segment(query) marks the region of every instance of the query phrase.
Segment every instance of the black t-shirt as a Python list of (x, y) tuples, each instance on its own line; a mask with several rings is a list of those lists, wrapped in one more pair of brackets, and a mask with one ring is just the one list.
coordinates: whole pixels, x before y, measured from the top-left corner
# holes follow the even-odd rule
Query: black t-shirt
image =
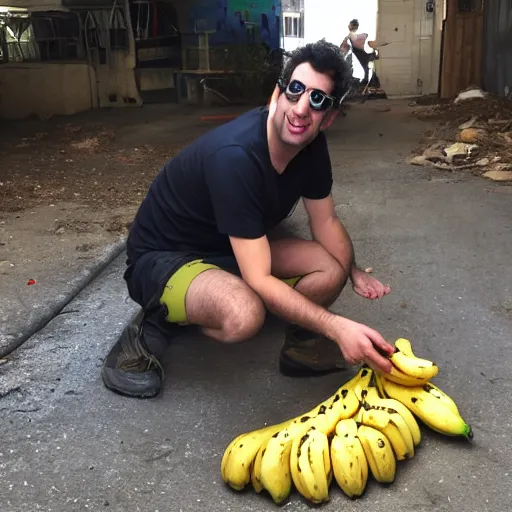
[(133, 263), (143, 254), (149, 251), (183, 251), (200, 254), (233, 254), (228, 236), (252, 239), (260, 238), (287, 217), (300, 198), (321, 199), (330, 195), (332, 184), (332, 173), (326, 138), (323, 132), (293, 159), (283, 173), (279, 174), (272, 166), (268, 148), (266, 124), (269, 110), (263, 107), (249, 111), (236, 119), (204, 134), (166, 164), (152, 183), (137, 213), (128, 238), (127, 247), (129, 261)]

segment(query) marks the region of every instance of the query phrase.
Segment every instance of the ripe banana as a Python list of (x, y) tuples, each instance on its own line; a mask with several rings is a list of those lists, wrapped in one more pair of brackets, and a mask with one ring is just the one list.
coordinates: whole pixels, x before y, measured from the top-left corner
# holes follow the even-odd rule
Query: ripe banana
[[(224, 453), (221, 463), (221, 473), (223, 480), (236, 490), (241, 490), (253, 479), (252, 472), (256, 483), (256, 487), (259, 487), (258, 481), (259, 477), (254, 467), (254, 460), (261, 446), (266, 443), (275, 434), (294, 422), (304, 422), (329, 408), (328, 415), (332, 424), (332, 431), (338, 419), (336, 415), (339, 407), (348, 411), (358, 407), (358, 401), (353, 393), (349, 394), (350, 390), (359, 383), (366, 385), (371, 377), (371, 370), (362, 367), (354, 377), (341, 387), (331, 396), (307, 413), (277, 425), (271, 425), (267, 427), (239, 435), (229, 444)], [(341, 410), (342, 414), (346, 414), (344, 410)]]
[(457, 406), (453, 399), (439, 388), (430, 382), (423, 386), (423, 389), (442, 402), (452, 409), (455, 413), (460, 414)]
[(392, 366), (390, 373), (378, 372), (380, 376), (403, 386), (415, 387), (424, 385), (429, 382), (429, 378), (421, 378), (411, 375), (407, 374), (400, 370), (396, 366)]
[(256, 492), (258, 493), (263, 492), (264, 488), (261, 482), (261, 466), (262, 456), (266, 448), (266, 442), (260, 446), (260, 447), (254, 460), (253, 464), (251, 468), (251, 482)]
[[(387, 407), (373, 405), (380, 399), (376, 388), (372, 386), (364, 388), (357, 384), (354, 390), (357, 397), (360, 401), (362, 406), (356, 416), (356, 420), (364, 425), (375, 428), (384, 434), (390, 441), (397, 459), (402, 460), (409, 459), (414, 457), (414, 441), (410, 430), (405, 420), (394, 410)], [(373, 404), (370, 404), (369, 397)]]
[(357, 372), (358, 373), (337, 391), (340, 392), (345, 389), (353, 389), (357, 386), (366, 387), (369, 385), (373, 375), (373, 370), (366, 366), (364, 366)]
[(383, 386), (382, 385), (382, 381), (381, 383), (382, 378), (379, 373), (375, 373), (375, 378), (374, 380), (375, 386), (377, 389), (378, 393), (380, 396), (381, 397), (386, 397)]
[(434, 396), (421, 387), (410, 387), (400, 386), (386, 379), (381, 379), (386, 395), (399, 401), (407, 407), (424, 423), (432, 429), (440, 433), (451, 436), (462, 436), (468, 439), (472, 439), (473, 435), (472, 429), (464, 420), (458, 412), (444, 402)]
[[(418, 446), (421, 441), (421, 432), (418, 424), (414, 416), (411, 412), (405, 405), (398, 401), (393, 399), (380, 397), (376, 387), (370, 387), (366, 389), (366, 393), (363, 392), (361, 397), (367, 404), (373, 408), (386, 410), (391, 415), (391, 419), (400, 430), (405, 440), (409, 438), (404, 431), (402, 422), (405, 422), (409, 430), (414, 446)], [(380, 383), (380, 377), (377, 376), (377, 383)], [(384, 391), (382, 391), (382, 395), (385, 396)]]
[(299, 460), (300, 450), (299, 446), (303, 445), (303, 437), (297, 436), (294, 440), (292, 444), (290, 456), (290, 465), (292, 480), (298, 492), (305, 498), (310, 501), (312, 501), (314, 497), (310, 493), (303, 480), (302, 472), (299, 466)]
[(239, 435), (229, 444), (224, 453), (221, 463), (221, 473), (223, 480), (236, 490), (241, 490), (248, 484), (251, 478), (251, 468), (254, 459), (261, 445), (265, 443), (275, 434), (287, 426), (291, 420), (279, 424), (270, 426)]
[(275, 503), (279, 504), (287, 498), (290, 494), (292, 485), (290, 463), (290, 454), (292, 438), (288, 427), (270, 438), (262, 455), (260, 474), (260, 480), (263, 487), (268, 491)]
[[(415, 356), (410, 347), (410, 343), (407, 344), (405, 339), (401, 339), (395, 342), (395, 351), (389, 358), (395, 367), (404, 374), (420, 379), (425, 379), (429, 380), (436, 376), (439, 370), (438, 366), (430, 360), (419, 358)], [(400, 350), (399, 346), (405, 346), (405, 351)]]
[(361, 496), (366, 488), (368, 477), (368, 463), (361, 442), (357, 436), (357, 424), (353, 418), (339, 421), (336, 427), (336, 433), (331, 442), (330, 455), (334, 476), (338, 484), (345, 494), (351, 498), (355, 498)]
[(387, 437), (381, 432), (371, 427), (364, 425), (359, 425), (357, 433), (360, 440), (372, 474), (377, 481), (381, 483), (392, 483), (396, 475), (396, 459), (389, 441)]
[(391, 414), (385, 409), (374, 409), (369, 407), (363, 410), (361, 420), (361, 424), (371, 427), (379, 431), (387, 437), (391, 444), (397, 460), (401, 461), (413, 457), (414, 453), (414, 445), (411, 434), (405, 422), (400, 423), (400, 429), (391, 419)]
[(304, 485), (308, 497), (313, 503), (317, 504), (325, 502), (329, 500), (329, 487), (332, 477), (332, 472), (329, 449), (329, 442), (326, 434), (312, 427), (306, 433), (302, 438), (298, 445), (297, 460), (297, 468), (302, 477), (301, 484)]
[(402, 352), (406, 355), (411, 357), (415, 357), (412, 348), (410, 341), (404, 338), (400, 338), (395, 341), (395, 348)]
[(297, 437), (301, 437), (312, 427), (327, 436), (332, 433), (340, 419), (352, 417), (358, 410), (360, 403), (353, 390), (340, 388), (341, 392), (336, 394), (328, 406), (322, 405), (315, 416), (303, 416), (294, 420), (287, 426), (269, 439), (265, 451), (262, 455), (260, 480), (262, 485), (269, 493), (276, 503), (280, 503), (290, 494), (292, 481), (290, 463), (290, 453), (293, 442)]

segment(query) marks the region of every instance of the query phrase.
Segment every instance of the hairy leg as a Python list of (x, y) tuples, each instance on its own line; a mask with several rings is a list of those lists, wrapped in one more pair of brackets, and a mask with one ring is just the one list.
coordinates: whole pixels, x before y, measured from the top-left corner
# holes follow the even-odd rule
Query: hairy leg
[(188, 288), (185, 301), (187, 319), (189, 323), (201, 326), (203, 332), (208, 336), (218, 341), (229, 343), (244, 341), (251, 338), (262, 328), (266, 313), (262, 302), (255, 292), (238, 277), (224, 270), (210, 269), (196, 276)]
[[(265, 319), (265, 308), (263, 303), (254, 291), (240, 278), (224, 270), (210, 269), (196, 276), (188, 288), (185, 301), (187, 319), (190, 324), (198, 325), (207, 336), (222, 342), (237, 342), (247, 340), (256, 334), (262, 327)], [(287, 238), (270, 242), (272, 262), (272, 274), (279, 278), (302, 277), (295, 288), (311, 300), (327, 307), (333, 303), (342, 291), (347, 281), (348, 277), (339, 263), (316, 242), (295, 238)]]
[[(280, 278), (303, 276), (296, 286), (296, 290), (318, 304), (328, 307), (337, 299), (344, 287), (349, 276), (338, 262), (317, 242), (296, 238), (286, 238), (279, 240), (271, 241), (272, 274)], [(350, 268), (350, 262), (346, 263), (345, 268)]]

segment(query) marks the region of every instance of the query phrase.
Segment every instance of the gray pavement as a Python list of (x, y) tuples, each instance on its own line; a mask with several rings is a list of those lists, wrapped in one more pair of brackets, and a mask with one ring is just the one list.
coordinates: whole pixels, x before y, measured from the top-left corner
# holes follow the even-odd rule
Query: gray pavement
[[(509, 510), (512, 499), (512, 449), (508, 439), (511, 426), (512, 386), (509, 371), (512, 361), (512, 236), (512, 209), (510, 205), (512, 187), (498, 186), (481, 179), (408, 166), (403, 163), (425, 125), (412, 120), (401, 105), (393, 103), (391, 112), (377, 112), (378, 104), (355, 108), (331, 130), (329, 137), (336, 176), (334, 193), (339, 213), (352, 233), (360, 266), (373, 266), (376, 275), (392, 285), (393, 293), (380, 302), (369, 303), (347, 289), (333, 307), (337, 312), (378, 329), (389, 339), (408, 336), (418, 354), (435, 360), (442, 370), (434, 382), (453, 396), (476, 435), (472, 444), (440, 436), (425, 429), (423, 442), (414, 459), (400, 463), (396, 482), (387, 488), (370, 481), (365, 497), (351, 502), (333, 485), (330, 502), (321, 508), (327, 511), (502, 511)], [(1, 512), (106, 510), (151, 512), (160, 511), (268, 511), (277, 509), (265, 495), (232, 492), (221, 483), (219, 465), (224, 448), (236, 434), (297, 415), (331, 394), (352, 372), (315, 379), (289, 379), (277, 374), (277, 358), (282, 341), (283, 324), (272, 317), (256, 340), (237, 346), (222, 346), (199, 336), (183, 337), (171, 346), (165, 361), (167, 377), (164, 397), (143, 402), (117, 396), (103, 388), (98, 374), (101, 361), (125, 323), (137, 309), (126, 294), (122, 277), (124, 258), (122, 254), (58, 316), (0, 365), (0, 508)], [(286, 227), (289, 231), (305, 234), (303, 211), (299, 207)], [(310, 509), (295, 493), (283, 508), (297, 512)]]
[[(93, 249), (88, 260), (77, 258), (71, 258), (63, 253), (54, 241), (47, 242), (55, 248), (51, 262), (42, 260), (37, 266), (37, 285), (31, 286), (26, 285), (28, 278), (17, 276), (9, 281), (8, 286), (4, 286), (4, 291), (0, 305), (0, 358), (7, 355), (20, 346), (34, 334), (40, 330), (53, 318), (83, 289), (97, 277), (107, 265), (125, 249), (125, 238), (120, 236), (117, 242)], [(30, 213), (24, 213), (24, 217), (29, 217)], [(23, 274), (23, 268), (17, 274)]]

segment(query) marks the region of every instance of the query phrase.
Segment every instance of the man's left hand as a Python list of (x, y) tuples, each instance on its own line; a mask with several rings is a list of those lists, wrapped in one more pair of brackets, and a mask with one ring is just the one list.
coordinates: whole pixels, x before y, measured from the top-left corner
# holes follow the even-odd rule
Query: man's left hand
[(391, 292), (391, 288), (388, 286), (383, 284), (378, 280), (366, 272), (354, 266), (352, 270), (350, 278), (351, 278), (353, 289), (357, 294), (365, 298), (373, 300), (381, 298)]

